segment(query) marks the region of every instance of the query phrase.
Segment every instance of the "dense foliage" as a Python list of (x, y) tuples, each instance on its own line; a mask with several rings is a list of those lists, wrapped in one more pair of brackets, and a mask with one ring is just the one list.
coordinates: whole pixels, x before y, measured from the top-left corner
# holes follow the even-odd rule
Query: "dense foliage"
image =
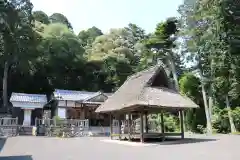
[[(115, 28), (104, 34), (99, 28), (94, 26), (77, 34), (73, 33), (73, 28), (67, 17), (59, 13), (55, 13), (49, 16), (42, 11), (32, 11), (33, 6), (29, 0), (0, 0), (0, 66), (2, 89), (2, 108), (7, 109), (9, 98), (12, 92), (41, 93), (50, 94), (55, 88), (75, 90), (80, 90), (113, 92), (125, 81), (128, 76), (151, 65), (156, 64), (159, 58), (166, 65), (177, 90), (189, 97), (199, 105), (200, 109), (189, 110), (185, 112), (186, 127), (190, 130), (197, 132), (206, 132), (210, 133), (214, 131), (224, 133), (240, 131), (240, 111), (239, 107), (240, 101), (240, 55), (238, 51), (240, 47), (239, 4), (231, 0), (185, 0), (179, 8), (180, 17), (171, 17), (157, 24), (154, 32), (149, 34), (145, 33), (144, 29), (132, 23), (123, 28)], [(168, 129), (172, 131), (179, 128), (177, 118), (166, 113), (165, 119), (169, 120)]]

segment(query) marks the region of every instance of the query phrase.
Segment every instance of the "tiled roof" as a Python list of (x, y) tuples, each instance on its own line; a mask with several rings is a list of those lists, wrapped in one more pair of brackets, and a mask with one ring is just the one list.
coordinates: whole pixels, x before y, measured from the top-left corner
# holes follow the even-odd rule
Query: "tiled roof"
[(15, 93), (13, 92), (11, 96), (10, 101), (13, 102), (13, 101), (16, 102), (16, 101), (21, 102), (27, 102), (42, 103), (47, 103), (47, 99), (46, 95), (40, 94), (33, 94), (19, 93)]
[[(60, 100), (67, 100), (78, 101), (82, 101), (93, 98), (94, 97), (102, 93), (100, 92), (95, 92), (81, 91), (67, 90), (55, 89), (54, 93), (54, 97)], [(109, 94), (108, 92), (106, 95)]]

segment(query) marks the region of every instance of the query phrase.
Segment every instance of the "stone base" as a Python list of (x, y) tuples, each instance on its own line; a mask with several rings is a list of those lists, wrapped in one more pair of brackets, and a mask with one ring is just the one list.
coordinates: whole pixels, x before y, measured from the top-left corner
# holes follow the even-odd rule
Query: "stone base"
[(19, 135), (32, 135), (32, 133), (33, 127), (29, 126), (24, 126), (20, 127), (19, 131)]

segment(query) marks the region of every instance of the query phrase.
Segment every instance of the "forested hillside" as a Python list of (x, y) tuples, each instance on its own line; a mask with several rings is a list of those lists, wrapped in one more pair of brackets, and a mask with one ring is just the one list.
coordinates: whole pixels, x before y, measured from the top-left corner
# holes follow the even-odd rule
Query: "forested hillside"
[[(200, 132), (209, 132), (233, 133), (240, 130), (240, 108), (236, 107), (240, 105), (240, 33), (240, 4), (232, 0), (184, 0), (183, 4), (179, 6), (179, 17), (170, 17), (164, 21), (159, 21), (153, 33), (146, 33), (142, 27), (131, 23), (124, 28), (114, 28), (105, 33), (95, 26), (74, 34), (71, 22), (61, 12), (48, 15), (42, 11), (32, 11), (33, 5), (29, 0), (0, 0), (0, 67), (2, 89), (2, 108), (7, 107), (9, 98), (12, 92), (39, 93), (50, 94), (56, 88), (74, 90), (79, 90), (113, 92), (125, 81), (128, 76), (138, 71), (155, 64), (160, 58), (171, 73), (171, 77), (177, 89), (183, 94), (187, 95), (199, 105), (200, 109), (187, 111), (185, 121), (189, 130)], [(175, 117), (168, 115), (164, 118), (169, 120), (169, 125), (176, 129), (177, 122)]]

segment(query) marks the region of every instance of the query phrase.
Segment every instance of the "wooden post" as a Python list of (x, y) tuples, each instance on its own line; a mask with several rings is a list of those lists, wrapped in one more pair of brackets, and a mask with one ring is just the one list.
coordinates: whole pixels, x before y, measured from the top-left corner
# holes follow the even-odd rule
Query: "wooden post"
[(148, 132), (148, 112), (146, 110), (145, 115), (145, 130), (147, 134)]
[(18, 125), (18, 117), (16, 117), (16, 125)]
[(143, 114), (144, 113), (140, 112), (140, 140), (142, 144), (144, 141), (144, 134), (143, 131), (144, 133), (143, 126)]
[(181, 138), (184, 139), (184, 124), (183, 115), (183, 111), (181, 110), (179, 111), (180, 117), (180, 124), (181, 134)]
[(129, 112), (128, 117), (128, 141), (131, 141), (131, 114)]
[(112, 136), (113, 132), (112, 119), (112, 114), (110, 112), (110, 136), (112, 140), (113, 138)]
[(118, 118), (118, 128), (119, 140), (121, 140), (121, 115), (119, 113)]
[(15, 134), (17, 137), (18, 133), (18, 127), (19, 129), (18, 121), (18, 117), (16, 117), (16, 132)]
[(160, 115), (161, 117), (161, 131), (163, 139), (164, 142), (165, 138), (165, 130), (164, 119), (163, 112), (162, 110)]

